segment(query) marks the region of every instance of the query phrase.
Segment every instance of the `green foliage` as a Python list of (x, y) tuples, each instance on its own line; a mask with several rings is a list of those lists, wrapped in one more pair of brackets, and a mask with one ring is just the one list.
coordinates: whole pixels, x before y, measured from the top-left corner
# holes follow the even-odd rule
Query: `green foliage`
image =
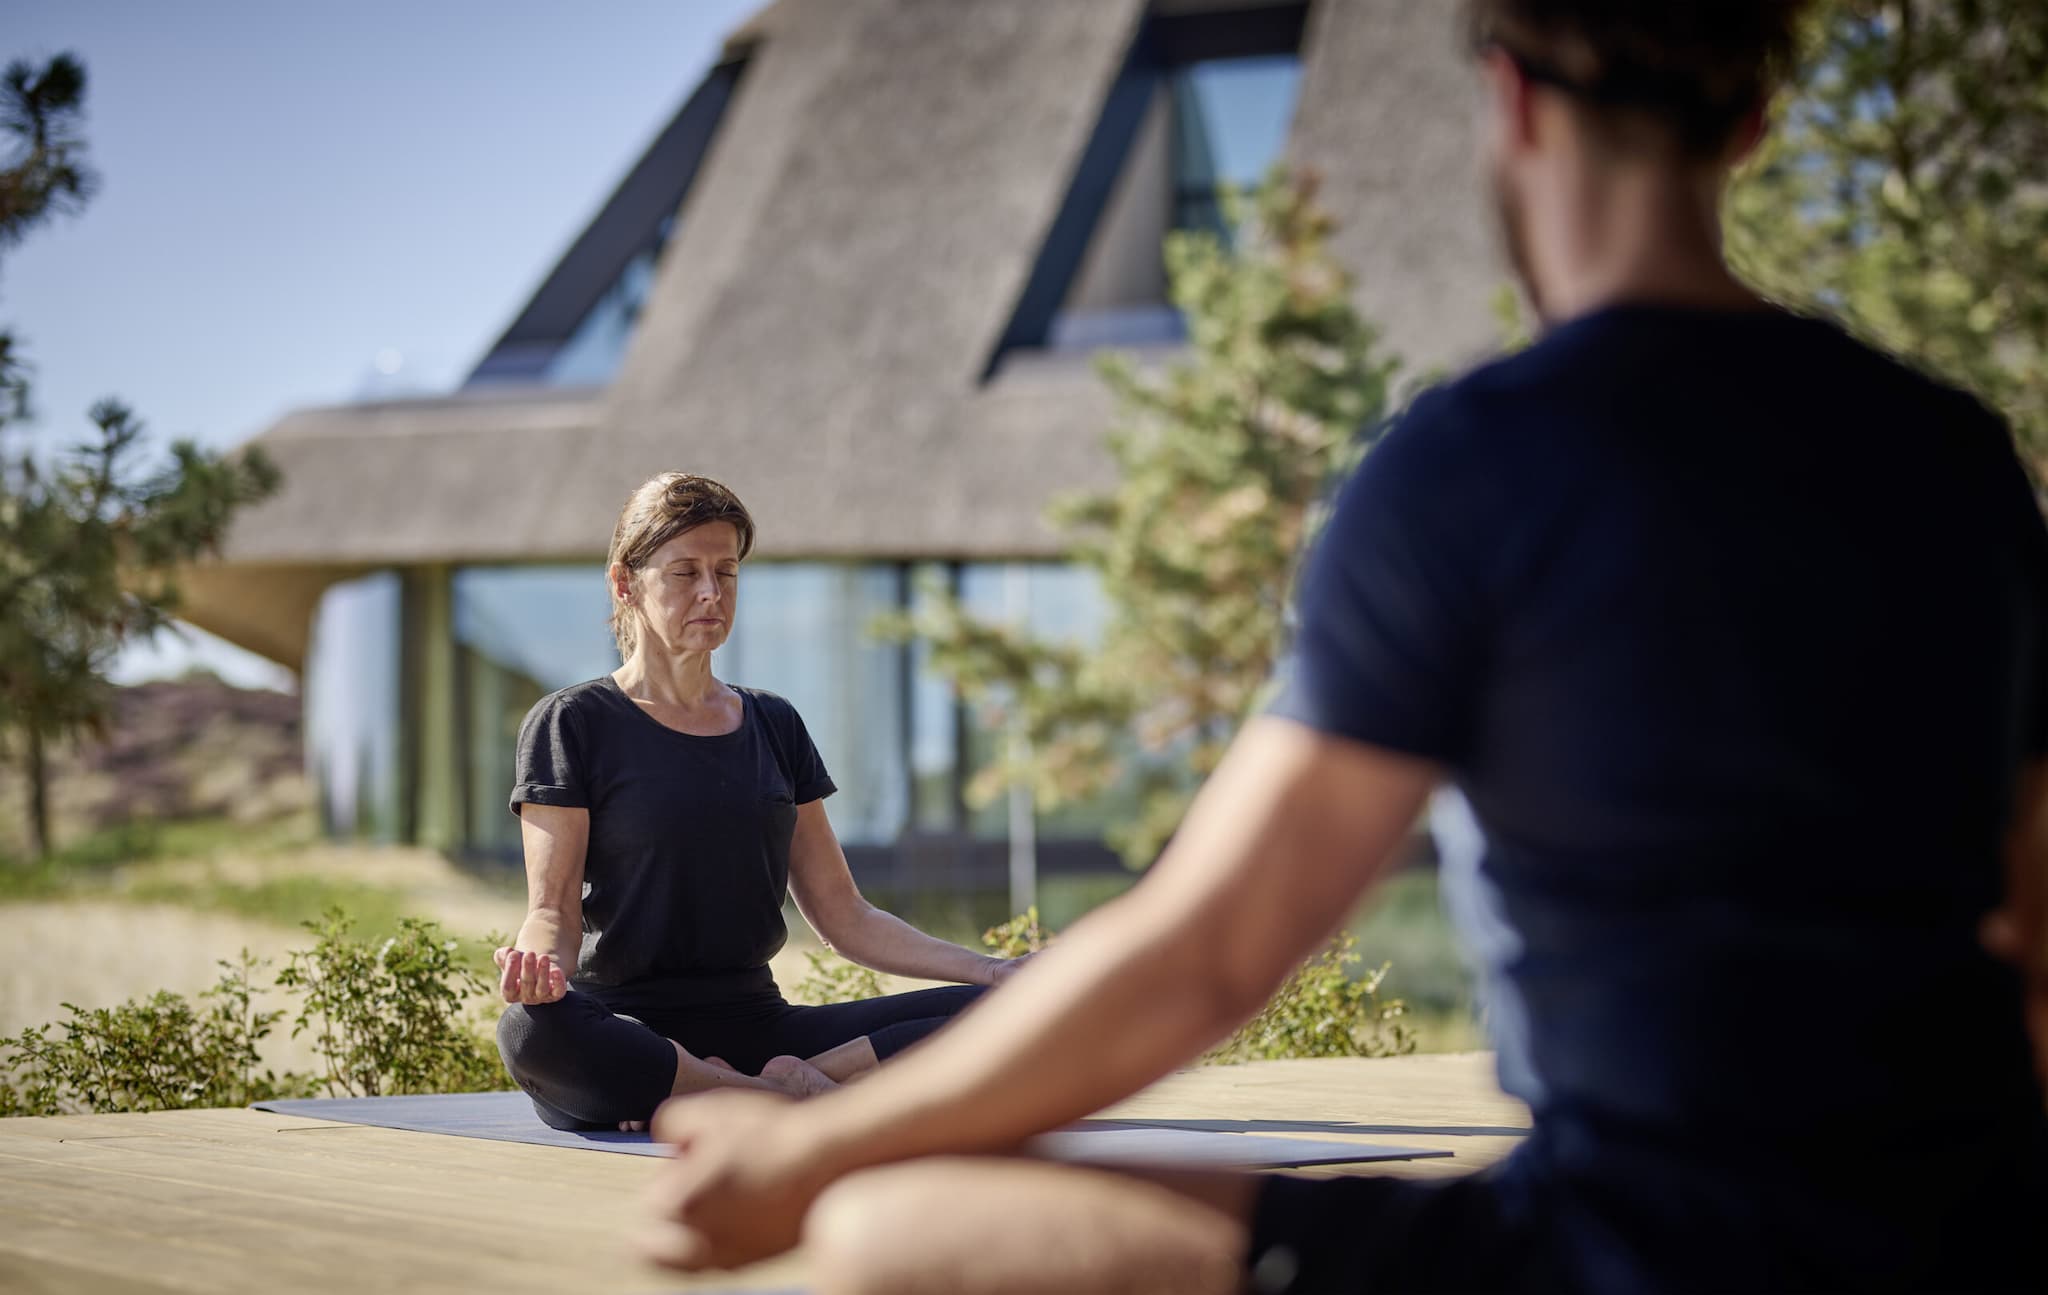
[(298, 992), (303, 1002), (293, 1024), (293, 1037), (310, 1032), (328, 1090), (359, 1096), (478, 1091), (505, 1088), (505, 1075), (494, 1047), (485, 1041), (467, 1006), (487, 989), (485, 978), (458, 958), (459, 941), (445, 938), (433, 922), (401, 918), (398, 933), (377, 945), (351, 937), (352, 920), (339, 910), (330, 910), (322, 921), (304, 923), (317, 936), (313, 949), (291, 953), (277, 983)]
[[(1384, 963), (1362, 976), (1353, 971), (1362, 961), (1354, 934), (1345, 930), (1288, 977), (1264, 1008), (1235, 1034), (1203, 1057), (1202, 1064), (1232, 1064), (1246, 1061), (1325, 1057), (1374, 1057), (1409, 1054), (1416, 1050), (1416, 1036), (1406, 1019), (1408, 1006), (1401, 1000), (1382, 996), (1381, 989), (1392, 964)], [(1018, 957), (1053, 945), (1058, 934), (1042, 925), (1035, 907), (983, 933), (983, 944), (1000, 957)]]
[(1523, 311), (1520, 293), (1511, 284), (1501, 284), (1489, 304), (1499, 330), (1502, 353), (1512, 353), (1527, 348), (1534, 340), (1530, 324)]
[(1413, 1053), (1416, 1043), (1403, 1000), (1381, 997), (1381, 987), (1391, 967), (1386, 962), (1360, 977), (1351, 970), (1362, 962), (1354, 937), (1346, 930), (1295, 972), (1258, 1014), (1203, 1059), (1209, 1064), (1230, 1064), (1254, 1060), (1327, 1057), (1378, 1057)]
[(876, 972), (847, 960), (829, 949), (807, 950), (805, 956), (810, 968), (791, 992), (798, 1003), (821, 1005), (883, 996), (884, 988)]
[(1731, 260), (1765, 290), (1797, 304), (1824, 309), (1871, 338), (1967, 386), (2008, 416), (2037, 466), (2048, 464), (2048, 186), (2048, 29), (2038, 0), (1829, 0), (1818, 8), (1796, 82), (1778, 104), (1772, 131), (1744, 177), (1731, 190), (1726, 213)]
[(125, 1112), (243, 1105), (276, 1097), (482, 1091), (510, 1086), (487, 1031), (473, 1009), (487, 983), (432, 922), (401, 919), (398, 934), (377, 944), (352, 937), (350, 919), (333, 910), (322, 921), (304, 923), (317, 939), (311, 949), (291, 953), (275, 984), (301, 999), (292, 1035), (311, 1031), (324, 1074), (260, 1070), (259, 1044), (288, 1013), (256, 1008), (256, 972), (264, 966), (244, 949), (237, 961), (219, 963), (223, 975), (196, 1003), (166, 991), (112, 1008), (87, 1009), (66, 1003), (68, 1019), (0, 1040), (0, 1116)]
[(53, 1026), (33, 1027), (0, 1044), (0, 1116), (151, 1111), (210, 1106), (238, 1106), (275, 1097), (309, 1095), (313, 1085), (307, 1076), (259, 1070), (258, 1045), (284, 1013), (256, 1010), (254, 974), (262, 965), (244, 949), (237, 961), (220, 961), (221, 978), (194, 1003), (162, 990), (142, 1002), (131, 1000), (116, 1007), (87, 1009), (67, 1003), (68, 1020)]
[(0, 249), (11, 245), (48, 215), (78, 211), (96, 186), (96, 177), (84, 164), (85, 147), (78, 130), (82, 121), (86, 81), (85, 70), (73, 55), (59, 54), (39, 69), (23, 59), (11, 62), (0, 76), (0, 137), (11, 140), (12, 150), (0, 172)]
[(1273, 673), (1294, 565), (1326, 490), (1356, 459), (1355, 433), (1383, 416), (1396, 363), (1380, 355), (1376, 332), (1354, 311), (1349, 278), (1326, 249), (1333, 222), (1315, 203), (1313, 180), (1276, 173), (1245, 204), (1230, 202), (1237, 236), (1228, 243), (1209, 233), (1174, 233), (1164, 249), (1173, 298), (1187, 319), (1191, 355), (1156, 374), (1123, 357), (1105, 356), (1098, 366), (1120, 409), (1106, 443), (1118, 469), (1113, 491), (1061, 501), (1054, 514), (1070, 559), (1096, 572), (1111, 613), (1099, 646), (1083, 649), (978, 619), (936, 589), (926, 614), (883, 621), (884, 633), (930, 639), (933, 668), (1015, 736), (1004, 755), (975, 777), (969, 798), (985, 804), (1010, 784), (1028, 785), (1042, 810), (1089, 800), (1116, 786), (1133, 792), (1142, 810), (1110, 831), (1110, 840), (1135, 867), (1152, 860)]
[(1021, 914), (984, 932), (981, 940), (993, 955), (1004, 958), (1014, 958), (1046, 948), (1056, 939), (1056, 933), (1042, 926), (1038, 908), (1034, 905)]
[[(169, 624), (179, 604), (175, 568), (217, 547), (235, 510), (275, 492), (279, 478), (274, 465), (257, 450), (231, 458), (207, 453), (188, 440), (171, 445), (169, 462), (149, 471), (138, 464), (144, 427), (124, 404), (107, 398), (88, 411), (96, 434), (50, 462), (0, 443), (0, 731), (20, 737), (31, 837), (38, 858), (49, 853), (45, 747), (50, 739), (103, 726), (110, 701), (105, 671), (122, 643)], [(70, 56), (58, 56), (41, 69), (17, 61), (0, 78), (0, 138), (13, 146), (0, 164), (0, 247), (8, 247), (50, 215), (79, 210), (93, 187), (78, 129), (84, 110), (85, 70)], [(11, 334), (0, 332), (0, 433), (29, 409), (28, 369)]]

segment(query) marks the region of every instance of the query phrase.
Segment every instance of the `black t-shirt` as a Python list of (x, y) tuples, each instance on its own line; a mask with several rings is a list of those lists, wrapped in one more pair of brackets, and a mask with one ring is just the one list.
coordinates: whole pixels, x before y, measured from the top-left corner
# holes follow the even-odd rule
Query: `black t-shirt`
[(1273, 711), (1334, 735), (1442, 762), (1466, 793), (1484, 832), (1483, 905), (1500, 919), (1487, 957), (1504, 1083), (1589, 1145), (1635, 1140), (1744, 1154), (1791, 1139), (1852, 1138), (2039, 1119), (2016, 974), (1980, 949), (1978, 923), (2002, 898), (2001, 844), (2019, 765), (2047, 748), (2048, 536), (2005, 427), (1979, 404), (1857, 343), (1831, 324), (1788, 314), (1628, 306), (1600, 310), (1419, 399), (1346, 485), (1303, 576), (1297, 643)]
[(782, 913), (797, 806), (829, 795), (836, 790), (803, 723), (789, 701), (766, 691), (739, 687), (744, 719), (731, 734), (701, 737), (672, 730), (645, 712), (608, 675), (551, 693), (532, 706), (519, 731), (511, 809), (516, 816), (521, 802), (587, 808), (590, 820), (582, 912), (585, 935), (577, 981), (612, 986), (657, 977), (713, 976), (763, 969), (787, 938)]

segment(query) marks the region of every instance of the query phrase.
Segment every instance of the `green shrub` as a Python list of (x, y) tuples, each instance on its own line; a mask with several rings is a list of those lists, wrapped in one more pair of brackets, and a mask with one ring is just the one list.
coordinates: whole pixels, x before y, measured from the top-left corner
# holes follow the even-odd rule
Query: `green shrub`
[[(1351, 970), (1362, 961), (1353, 935), (1345, 930), (1294, 972), (1256, 1016), (1201, 1059), (1204, 1064), (1231, 1064), (1252, 1060), (1328, 1057), (1377, 1057), (1413, 1053), (1417, 1044), (1403, 1000), (1380, 996), (1390, 962), (1360, 977)], [(998, 956), (1014, 957), (1046, 948), (1056, 940), (1056, 933), (1042, 925), (1036, 907), (982, 934), (983, 943)]]
[(1386, 962), (1363, 976), (1352, 976), (1351, 968), (1362, 961), (1353, 935), (1346, 930), (1289, 977), (1266, 1006), (1234, 1035), (1202, 1058), (1206, 1064), (1230, 1064), (1252, 1060), (1328, 1057), (1377, 1057), (1412, 1053), (1417, 1045), (1402, 1000), (1381, 997), (1380, 989), (1392, 965)]
[(328, 1090), (355, 1096), (482, 1091), (510, 1087), (494, 1045), (486, 1041), (469, 1007), (488, 988), (484, 977), (457, 959), (459, 941), (444, 937), (434, 922), (402, 917), (397, 934), (375, 945), (351, 937), (352, 919), (338, 909), (329, 909), (322, 921), (303, 923), (317, 937), (313, 949), (291, 953), (277, 983), (298, 993), (303, 1003), (293, 1025), (293, 1037), (310, 1032)]
[(806, 951), (805, 956), (810, 968), (804, 977), (794, 988), (792, 993), (797, 1002), (813, 1005), (820, 1005), (882, 996), (884, 990), (878, 974), (871, 969), (854, 964), (828, 948)]
[(1023, 913), (984, 932), (981, 938), (985, 946), (997, 957), (1013, 958), (1038, 951), (1050, 945), (1056, 937), (1056, 933), (1042, 925), (1038, 909), (1034, 904)]
[(221, 977), (196, 1006), (179, 995), (161, 991), (142, 1001), (131, 1000), (116, 1007), (87, 1009), (67, 1003), (68, 1019), (55, 1025), (34, 1027), (0, 1043), (0, 1116), (150, 1111), (209, 1106), (236, 1106), (276, 1097), (309, 1095), (314, 1088), (309, 1076), (258, 1071), (258, 1045), (284, 1013), (255, 1010), (253, 974), (262, 966), (245, 948), (236, 962), (220, 961)]
[(316, 936), (312, 948), (290, 954), (275, 983), (300, 1000), (292, 1035), (310, 1033), (325, 1073), (259, 1071), (259, 1044), (288, 1013), (255, 1008), (256, 972), (265, 966), (244, 950), (237, 962), (222, 961), (222, 978), (195, 1003), (165, 990), (115, 1007), (87, 1009), (66, 1003), (67, 1019), (0, 1040), (0, 1116), (127, 1112), (242, 1105), (278, 1097), (477, 1091), (510, 1087), (476, 1003), (486, 989), (486, 980), (432, 922), (400, 918), (397, 934), (376, 944), (352, 935), (350, 918), (330, 909), (321, 921), (303, 923)]

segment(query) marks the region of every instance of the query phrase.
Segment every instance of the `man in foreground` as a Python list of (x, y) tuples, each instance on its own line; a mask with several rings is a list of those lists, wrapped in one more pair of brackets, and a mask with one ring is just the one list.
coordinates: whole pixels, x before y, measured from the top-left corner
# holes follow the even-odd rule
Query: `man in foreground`
[[(2004, 429), (1985, 409), (1816, 322), (1762, 303), (1724, 267), (1715, 210), (1730, 167), (1755, 140), (1774, 72), (1789, 59), (1798, 5), (1780, 0), (1476, 0), (1472, 28), (1487, 94), (1492, 175), (1516, 267), (1547, 328), (1539, 344), (1422, 397), (1348, 484), (1304, 577), (1297, 654), (1271, 713), (1250, 722), (1145, 883), (1092, 916), (973, 1015), (876, 1078), (801, 1105), (726, 1093), (669, 1104), (655, 1124), (679, 1156), (658, 1187), (650, 1253), (680, 1267), (733, 1266), (807, 1241), (824, 1291), (1910, 1288), (2048, 1288), (2048, 1119), (2025, 1024), (2027, 989), (2041, 985), (2038, 883), (2048, 864), (2047, 536)], [(1448, 779), (1465, 790), (1486, 833), (1485, 899), (1514, 938), (1489, 951), (1503, 1084), (1532, 1105), (1535, 1131), (1506, 1163), (1458, 1182), (1111, 1173), (984, 1156), (1102, 1108), (1190, 1059), (1248, 1017), (1385, 869), (1431, 790)]]

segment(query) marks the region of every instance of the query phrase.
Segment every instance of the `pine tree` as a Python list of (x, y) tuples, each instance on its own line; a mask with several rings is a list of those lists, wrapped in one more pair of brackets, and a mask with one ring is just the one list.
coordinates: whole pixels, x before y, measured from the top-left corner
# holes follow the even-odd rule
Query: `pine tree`
[(2036, 0), (1829, 0), (1818, 8), (1797, 80), (1781, 98), (1766, 145), (1729, 197), (1727, 225), (1732, 260), (1773, 295), (1838, 316), (1866, 336), (1971, 389), (2007, 416), (2037, 467), (2048, 466), (2048, 11)]
[[(235, 509), (276, 489), (275, 468), (259, 453), (223, 458), (182, 440), (171, 447), (169, 463), (151, 469), (141, 464), (143, 426), (116, 400), (100, 400), (89, 413), (96, 435), (48, 461), (5, 437), (29, 411), (28, 370), (10, 333), (0, 332), (0, 733), (16, 737), (25, 778), (30, 846), (39, 859), (50, 851), (47, 751), (50, 741), (104, 724), (111, 695), (105, 672), (122, 643), (167, 625), (178, 604), (175, 567), (217, 546)], [(81, 64), (62, 54), (39, 69), (22, 61), (10, 65), (0, 79), (0, 131), (13, 147), (0, 162), (0, 249), (12, 248), (35, 224), (80, 209), (95, 188), (79, 131), (87, 81)]]
[(1116, 787), (1135, 788), (1142, 812), (1112, 831), (1111, 841), (1134, 866), (1154, 858), (1272, 676), (1297, 559), (1319, 503), (1357, 456), (1358, 434), (1384, 416), (1396, 363), (1380, 353), (1377, 335), (1351, 305), (1351, 280), (1326, 250), (1333, 222), (1316, 204), (1313, 177), (1276, 174), (1234, 210), (1236, 236), (1176, 232), (1164, 246), (1172, 297), (1188, 321), (1189, 356), (1155, 375), (1116, 355), (1098, 362), (1120, 410), (1107, 442), (1118, 473), (1114, 489), (1057, 504), (1053, 514), (1071, 559), (1096, 573), (1110, 614), (1099, 644), (1087, 647), (1039, 640), (1018, 628), (976, 618), (935, 590), (932, 611), (888, 626), (898, 637), (918, 632), (931, 639), (933, 668), (1025, 737), (975, 779), (969, 797), (983, 802), (1014, 781), (1030, 786), (1041, 809), (1082, 801)]

